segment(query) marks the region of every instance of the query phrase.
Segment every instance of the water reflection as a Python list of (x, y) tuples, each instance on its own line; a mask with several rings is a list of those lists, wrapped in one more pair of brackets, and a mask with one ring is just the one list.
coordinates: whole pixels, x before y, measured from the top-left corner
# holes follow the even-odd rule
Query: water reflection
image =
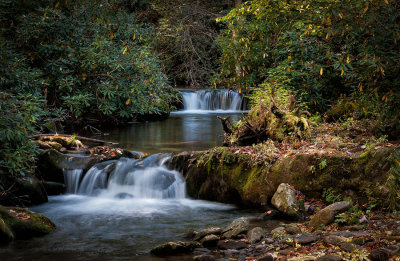
[(179, 113), (172, 113), (169, 119), (161, 121), (134, 123), (126, 127), (110, 131), (109, 136), (104, 137), (104, 139), (119, 143), (118, 146), (127, 149), (149, 153), (166, 152), (177, 152), (187, 150), (204, 150), (222, 144), (224, 133), (220, 122), (217, 118), (217, 115), (225, 117), (230, 115), (232, 120), (238, 120), (244, 114), (239, 112), (231, 113), (210, 113), (194, 114), (177, 112)]

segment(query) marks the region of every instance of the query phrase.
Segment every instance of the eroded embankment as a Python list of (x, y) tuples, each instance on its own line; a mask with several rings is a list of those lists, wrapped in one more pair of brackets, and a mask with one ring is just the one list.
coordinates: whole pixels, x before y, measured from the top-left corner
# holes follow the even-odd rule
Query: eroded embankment
[(391, 163), (390, 155), (400, 148), (396, 146), (381, 146), (366, 149), (358, 153), (347, 154), (342, 152), (330, 153), (317, 152), (313, 153), (293, 152), (284, 154), (274, 160), (267, 158), (261, 161), (253, 161), (251, 153), (244, 153), (234, 148), (215, 148), (207, 151), (195, 152), (185, 152), (174, 155), (169, 163), (169, 167), (181, 171), (187, 181), (187, 191), (190, 197), (229, 203), (233, 203), (244, 206), (263, 206), (268, 204), (280, 183), (289, 183), (308, 197), (320, 197), (324, 189), (332, 188), (343, 197), (350, 197), (362, 204), (372, 199), (380, 206), (387, 204), (389, 190), (386, 184)]

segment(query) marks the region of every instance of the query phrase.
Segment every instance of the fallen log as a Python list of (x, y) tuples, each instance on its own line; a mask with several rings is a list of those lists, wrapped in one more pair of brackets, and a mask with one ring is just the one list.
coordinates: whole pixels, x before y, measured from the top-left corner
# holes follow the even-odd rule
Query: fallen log
[(97, 139), (89, 138), (80, 136), (76, 136), (65, 134), (36, 134), (31, 136), (28, 138), (34, 140), (39, 138), (48, 136), (52, 136), (57, 137), (55, 136), (66, 137), (74, 137), (78, 140), (90, 142), (99, 144), (104, 145), (115, 145), (119, 143), (110, 142)]

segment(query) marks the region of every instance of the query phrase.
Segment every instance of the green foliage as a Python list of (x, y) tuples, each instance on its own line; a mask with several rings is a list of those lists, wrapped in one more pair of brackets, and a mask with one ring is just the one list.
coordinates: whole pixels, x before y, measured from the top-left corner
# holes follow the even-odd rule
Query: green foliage
[(283, 88), (295, 95), (298, 102), (310, 110), (323, 112), (332, 104), (341, 98), (347, 97), (351, 98), (345, 111), (353, 114), (356, 118), (367, 117), (379, 119), (381, 127), (397, 127), (400, 113), (400, 95), (398, 87), (400, 83), (400, 68), (398, 64), (400, 57), (400, 36), (399, 9), (400, 5), (399, 1), (351, 0), (345, 2), (337, 0), (293, 1), (273, 1), (255, 0), (246, 2), (218, 20), (228, 27), (218, 40), (223, 52), (221, 59), (221, 75), (227, 78), (227, 84), (242, 90), (263, 89), (267, 87), (277, 89)]
[(400, 205), (400, 153), (397, 151), (389, 157), (389, 161), (390, 159), (392, 163), (392, 166), (388, 173), (388, 177), (386, 183), (387, 188), (388, 186), (389, 192), (389, 196), (388, 200), (389, 204), (389, 208), (394, 211), (394, 210), (399, 209)]
[(333, 188), (323, 189), (322, 197), (326, 202), (331, 204), (337, 202), (341, 201), (342, 197), (339, 193), (338, 195), (337, 193)]
[(47, 116), (42, 109), (44, 101), (32, 95), (24, 95), (15, 96), (4, 92), (0, 92), (0, 148), (0, 170), (4, 170), (13, 175), (23, 174), (31, 169), (37, 154), (37, 150), (35, 144), (31, 143), (28, 138), (35, 130), (36, 125), (43, 120), (43, 117)]
[(1, 87), (13, 90), (16, 93), (30, 93), (44, 97), (50, 107), (63, 108), (72, 116), (77, 117), (91, 115), (107, 119), (130, 119), (136, 114), (154, 114), (169, 113), (171, 103), (176, 99), (176, 92), (168, 85), (166, 76), (162, 73), (158, 59), (152, 53), (150, 43), (154, 34), (150, 27), (139, 24), (132, 13), (127, 12), (118, 1), (50, 1), (3, 1), (0, 7), (0, 13), (4, 15), (1, 21), (1, 53), (2, 61), (0, 69), (1, 79)]

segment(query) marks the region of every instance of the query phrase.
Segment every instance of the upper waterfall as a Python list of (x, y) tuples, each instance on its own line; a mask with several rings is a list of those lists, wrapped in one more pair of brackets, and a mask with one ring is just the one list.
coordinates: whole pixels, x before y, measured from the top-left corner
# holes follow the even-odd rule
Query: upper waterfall
[(184, 108), (184, 111), (214, 111), (218, 110), (231, 111), (239, 111), (243, 109), (243, 96), (237, 92), (229, 90), (201, 90), (197, 91), (182, 91)]

